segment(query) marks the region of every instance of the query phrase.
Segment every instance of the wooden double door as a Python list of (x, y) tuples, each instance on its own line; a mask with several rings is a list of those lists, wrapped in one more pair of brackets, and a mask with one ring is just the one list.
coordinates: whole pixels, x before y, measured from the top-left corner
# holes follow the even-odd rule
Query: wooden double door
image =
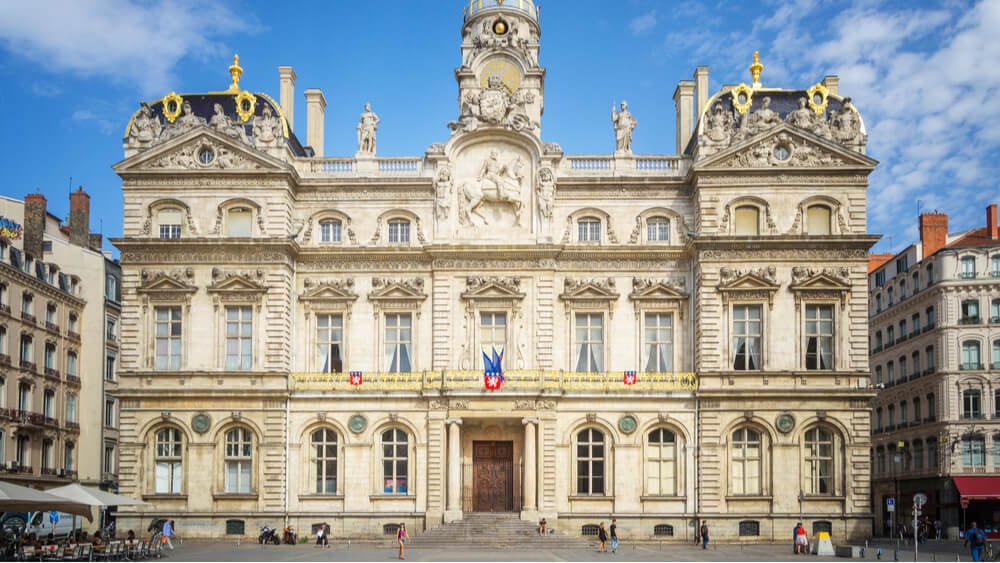
[(473, 512), (515, 512), (515, 490), (516, 480), (513, 441), (473, 441), (473, 484), (472, 482)]

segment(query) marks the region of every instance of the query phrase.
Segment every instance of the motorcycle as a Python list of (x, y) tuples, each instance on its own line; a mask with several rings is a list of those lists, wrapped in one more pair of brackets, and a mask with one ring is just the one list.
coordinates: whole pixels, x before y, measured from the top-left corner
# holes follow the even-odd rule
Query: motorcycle
[(260, 535), (258, 537), (258, 544), (266, 544), (270, 543), (274, 545), (280, 545), (280, 540), (277, 534), (277, 530), (266, 526), (261, 529)]
[(295, 545), (297, 542), (297, 535), (292, 526), (288, 526), (283, 531), (283, 543), (290, 545)]

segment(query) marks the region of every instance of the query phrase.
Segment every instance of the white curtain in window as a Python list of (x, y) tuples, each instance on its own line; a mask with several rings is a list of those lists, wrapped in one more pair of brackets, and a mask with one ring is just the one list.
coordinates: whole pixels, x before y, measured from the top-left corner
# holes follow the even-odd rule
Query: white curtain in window
[(807, 208), (807, 233), (811, 235), (827, 235), (831, 234), (831, 211), (829, 207), (818, 205)]
[(228, 236), (235, 237), (248, 237), (252, 236), (251, 223), (252, 213), (249, 209), (243, 208), (237, 208), (229, 211), (227, 225)]

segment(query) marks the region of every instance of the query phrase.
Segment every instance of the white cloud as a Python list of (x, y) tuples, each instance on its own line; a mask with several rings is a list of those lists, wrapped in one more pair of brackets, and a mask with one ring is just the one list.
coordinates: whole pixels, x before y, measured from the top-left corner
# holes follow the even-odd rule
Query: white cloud
[(631, 19), (629, 23), (629, 27), (633, 35), (640, 35), (651, 30), (656, 26), (657, 22), (656, 10), (651, 10), (651, 11)]
[(77, 109), (71, 115), (71, 119), (78, 122), (86, 123), (90, 123), (94, 125), (105, 134), (109, 134), (115, 129), (116, 125), (114, 121), (107, 116), (90, 109)]
[(161, 94), (171, 83), (175, 66), (185, 57), (211, 56), (224, 52), (219, 38), (230, 34), (251, 31), (254, 26), (219, 2), (207, 0), (167, 0), (162, 2), (125, 0), (57, 0), (49, 2), (7, 2), (0, 17), (0, 44), (12, 52), (37, 62), (53, 73), (64, 72), (107, 78), (137, 87), (144, 95)]
[(34, 82), (31, 87), (32, 93), (39, 97), (54, 97), (59, 95), (62, 93), (62, 89), (52, 84), (38, 82)]

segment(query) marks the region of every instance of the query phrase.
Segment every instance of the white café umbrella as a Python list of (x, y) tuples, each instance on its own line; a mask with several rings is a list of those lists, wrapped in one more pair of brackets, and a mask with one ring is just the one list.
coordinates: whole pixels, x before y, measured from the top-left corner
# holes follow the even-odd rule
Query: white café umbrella
[(58, 511), (81, 516), (90, 521), (92, 520), (90, 505), (66, 498), (4, 481), (0, 481), (0, 511), (21, 512)]
[(79, 483), (74, 483), (47, 490), (47, 493), (64, 498), (71, 501), (76, 502), (90, 506), (105, 507), (112, 506), (130, 506), (148, 504), (143, 501), (137, 500), (133, 498), (104, 491), (97, 488), (80, 485)]

